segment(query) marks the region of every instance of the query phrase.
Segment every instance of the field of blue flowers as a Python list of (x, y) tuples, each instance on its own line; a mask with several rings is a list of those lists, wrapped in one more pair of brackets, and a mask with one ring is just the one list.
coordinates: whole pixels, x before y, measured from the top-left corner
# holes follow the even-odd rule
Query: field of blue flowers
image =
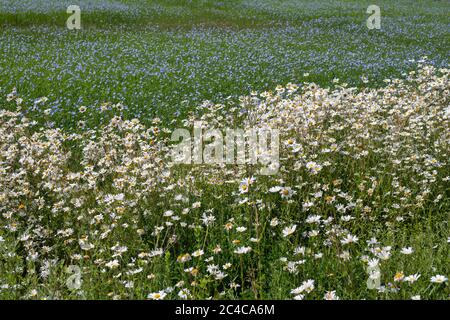
[(410, 70), (415, 60), (427, 55), (430, 62), (438, 68), (447, 64), (450, 40), (448, 14), (450, 6), (447, 1), (434, 1), (431, 7), (427, 1), (381, 1), (383, 26), (381, 30), (368, 30), (366, 26), (366, 3), (356, 1), (167, 1), (80, 1), (82, 12), (82, 29), (76, 32), (65, 29), (66, 9), (71, 1), (7, 1), (0, 2), (0, 23), (3, 23), (0, 44), (1, 94), (6, 95), (14, 86), (27, 102), (42, 96), (49, 97), (48, 106), (56, 122), (70, 128), (78, 121), (76, 111), (81, 106), (87, 106), (91, 109), (106, 101), (123, 103), (126, 113), (146, 121), (155, 115), (171, 118), (183, 114), (206, 99), (218, 102), (247, 94), (252, 90), (267, 90), (289, 82), (313, 81), (325, 85), (338, 78), (352, 86), (365, 86), (360, 77), (368, 77), (371, 86), (381, 86), (385, 77), (398, 76)]

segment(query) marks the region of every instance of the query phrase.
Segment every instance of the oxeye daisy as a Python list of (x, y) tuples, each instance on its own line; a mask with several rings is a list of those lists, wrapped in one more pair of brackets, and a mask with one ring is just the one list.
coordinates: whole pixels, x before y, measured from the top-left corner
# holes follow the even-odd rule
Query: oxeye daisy
[(309, 280), (304, 281), (300, 287), (302, 292), (305, 291), (303, 292), (309, 293), (313, 291), (315, 287), (315, 281), (313, 279), (309, 279)]
[(402, 248), (400, 252), (405, 255), (409, 255), (413, 253), (414, 251), (412, 247), (404, 247), (406, 248)]
[(195, 251), (192, 253), (193, 258), (194, 257), (199, 257), (203, 255), (204, 255), (204, 251), (201, 249), (199, 249)]
[(350, 234), (347, 234), (347, 236), (341, 240), (342, 245), (343, 244), (347, 244), (356, 243), (358, 241), (358, 237)]
[(279, 192), (282, 188), (283, 187), (277, 186), (273, 186), (275, 187), (271, 187), (268, 191), (271, 193), (275, 193)]
[(252, 249), (251, 247), (247, 247), (243, 246), (244, 247), (240, 247), (235, 250), (234, 249), (234, 253), (239, 254), (244, 254), (249, 253)]
[(273, 218), (270, 222), (270, 226), (272, 227), (276, 227), (279, 223), (279, 220), (277, 218)]
[(180, 297), (182, 299), (188, 299), (188, 296), (189, 298), (191, 294), (189, 290), (185, 288), (183, 289), (181, 289), (178, 293), (178, 297)]
[(224, 227), (226, 230), (231, 230), (233, 228), (233, 224), (231, 222), (227, 222)]
[(443, 275), (435, 275), (430, 278), (430, 280), (432, 283), (436, 283), (439, 284), (444, 283), (448, 281), (448, 278)]
[(183, 254), (177, 257), (177, 261), (183, 263), (191, 260), (191, 255), (189, 254)]
[(150, 293), (147, 297), (148, 299), (155, 300), (163, 300), (166, 296), (168, 294), (163, 291), (159, 291), (159, 292)]
[(289, 187), (281, 187), (279, 191), (279, 192), (282, 197), (283, 198), (288, 199), (292, 197), (296, 192)]
[(339, 298), (336, 294), (336, 291), (332, 290), (334, 291), (327, 291), (324, 296), (324, 300), (339, 300)]
[(403, 281), (405, 282), (409, 282), (411, 284), (415, 283), (420, 277), (422, 275), (418, 274), (414, 274), (404, 277)]
[(283, 229), (282, 232), (283, 237), (286, 237), (294, 233), (297, 227), (296, 225), (292, 225), (290, 226), (289, 226)]
[(249, 184), (246, 182), (241, 182), (239, 186), (239, 190), (241, 194), (248, 193), (249, 189)]
[(394, 281), (397, 282), (403, 281), (405, 277), (403, 272), (397, 272), (394, 276)]

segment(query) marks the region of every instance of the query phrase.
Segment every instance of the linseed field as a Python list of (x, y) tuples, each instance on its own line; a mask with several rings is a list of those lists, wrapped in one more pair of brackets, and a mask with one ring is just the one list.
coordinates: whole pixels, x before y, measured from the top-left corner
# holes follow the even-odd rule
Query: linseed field
[[(382, 0), (372, 1), (346, 0), (180, 0), (114, 1), (0, 0), (0, 299), (382, 299), (449, 299), (450, 130), (449, 81), (450, 2), (445, 0)], [(258, 161), (221, 161), (231, 148), (223, 143), (229, 129), (242, 129), (244, 142), (251, 138), (248, 132), (276, 132), (269, 142), (280, 142), (277, 148), (252, 147)], [(179, 142), (174, 133), (193, 135), (186, 149), (189, 160), (181, 163), (173, 151)], [(369, 5), (379, 6), (381, 28), (368, 28)], [(199, 160), (195, 131), (203, 135)], [(81, 28), (70, 30), (69, 26), (79, 19)], [(79, 16), (69, 9), (70, 4), (79, 6)]]

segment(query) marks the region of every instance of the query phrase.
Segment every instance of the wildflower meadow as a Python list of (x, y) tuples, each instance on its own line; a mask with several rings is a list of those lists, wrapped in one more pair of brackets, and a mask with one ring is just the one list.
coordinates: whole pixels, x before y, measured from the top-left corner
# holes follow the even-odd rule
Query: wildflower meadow
[(222, 1), (198, 0), (108, 1), (1, 0), (0, 13), (0, 299), (277, 300), (449, 299), (450, 251), (450, 81), (449, 77), (450, 3), (446, 1), (306, 1), (244, 0)]

